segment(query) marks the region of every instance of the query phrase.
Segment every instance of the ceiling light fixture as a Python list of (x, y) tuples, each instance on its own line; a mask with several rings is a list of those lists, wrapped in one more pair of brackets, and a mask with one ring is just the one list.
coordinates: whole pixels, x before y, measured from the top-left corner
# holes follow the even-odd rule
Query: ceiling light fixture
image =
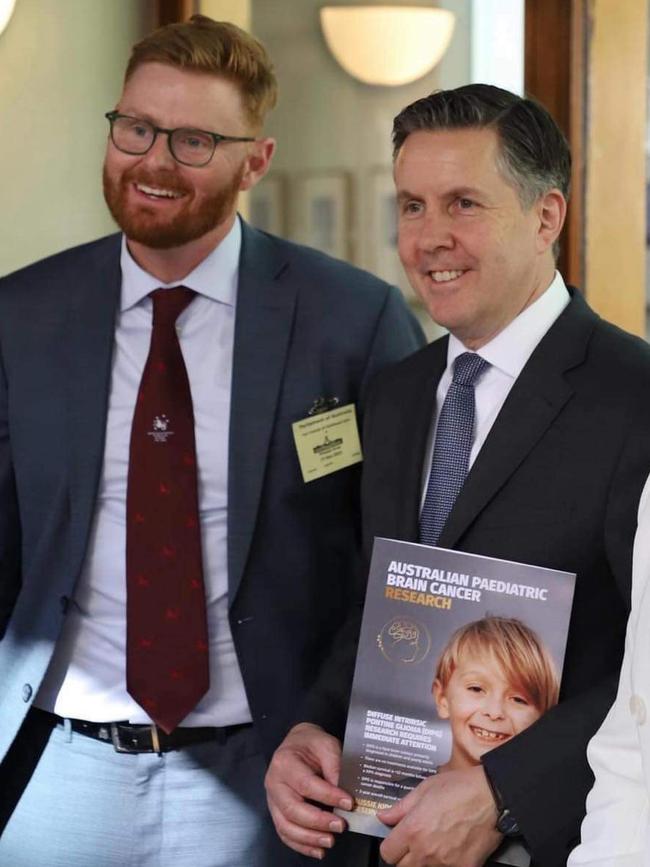
[(389, 86), (403, 85), (416, 80), (431, 70), (443, 56), (451, 40), (455, 22), (454, 14), (445, 9), (405, 6), (327, 6), (320, 9), (321, 27), (329, 49), (342, 68), (353, 77), (366, 84)]

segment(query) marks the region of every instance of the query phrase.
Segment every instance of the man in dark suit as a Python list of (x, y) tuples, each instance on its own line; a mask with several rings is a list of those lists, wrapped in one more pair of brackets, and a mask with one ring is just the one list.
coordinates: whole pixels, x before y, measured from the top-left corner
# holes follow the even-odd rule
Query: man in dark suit
[[(262, 46), (238, 28), (197, 16), (189, 22), (160, 29), (134, 48), (117, 110), (108, 114), (110, 129), (104, 172), (105, 199), (124, 233), (74, 248), (0, 280), (0, 758), (0, 864), (48, 867), (131, 865), (258, 867), (296, 862), (276, 839), (266, 814), (262, 784), (266, 761), (292, 723), (324, 705), (320, 681), (330, 682), (325, 653), (339, 638), (359, 578), (359, 448), (328, 452), (315, 479), (304, 481), (291, 426), (307, 418), (303, 430), (319, 432), (308, 450), (327, 437), (326, 420), (346, 444), (356, 429), (351, 404), (362, 418), (367, 383), (379, 368), (421, 346), (421, 334), (395, 289), (346, 264), (251, 229), (236, 216), (237, 195), (257, 183), (268, 169), (275, 142), (261, 136), (262, 119), (275, 100), (274, 72)], [(350, 858), (367, 847), (361, 838), (350, 843)]]
[[(481, 767), (430, 777), (382, 817), (393, 830), (380, 848), (385, 862), (403, 867), (478, 867), (508, 837), (518, 838), (540, 867), (562, 867), (578, 836), (585, 798), (592, 781), (584, 749), (613, 701), (629, 603), (631, 554), (639, 496), (650, 465), (650, 352), (645, 343), (601, 320), (555, 270), (554, 249), (563, 223), (570, 176), (569, 146), (543, 107), (492, 86), (475, 85), (435, 93), (408, 106), (395, 118), (394, 139), (400, 255), (411, 282), (433, 318), (451, 333), (380, 375), (371, 388), (364, 429), (365, 459), (362, 487), (364, 542), (368, 555), (375, 536), (421, 542), (578, 573), (559, 706), (503, 746), (484, 752)], [(331, 784), (338, 746), (314, 716), (287, 738), (271, 764), (267, 783), (278, 829), (290, 846), (308, 845), (327, 828), (328, 813), (302, 801), (304, 796), (332, 805), (346, 796)], [(327, 778), (320, 780), (315, 759), (328, 750)]]

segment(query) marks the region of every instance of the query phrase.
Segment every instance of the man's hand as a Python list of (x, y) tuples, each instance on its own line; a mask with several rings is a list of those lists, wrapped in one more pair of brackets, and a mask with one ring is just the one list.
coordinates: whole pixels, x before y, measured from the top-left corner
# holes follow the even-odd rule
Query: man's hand
[(343, 819), (306, 801), (352, 810), (353, 802), (351, 796), (337, 786), (340, 768), (341, 747), (339, 741), (317, 726), (309, 723), (301, 723), (290, 730), (285, 739), (275, 752), (265, 779), (268, 805), (278, 834), (285, 844), (301, 854), (320, 859), (324, 857), (325, 850), (334, 846), (334, 833), (341, 833), (346, 827)]
[(377, 814), (386, 825), (395, 826), (381, 846), (381, 855), (388, 864), (403, 867), (481, 867), (503, 838), (495, 829), (497, 814), (496, 806), (483, 770), (481, 766), (465, 770), (445, 771), (424, 781), (392, 808)]

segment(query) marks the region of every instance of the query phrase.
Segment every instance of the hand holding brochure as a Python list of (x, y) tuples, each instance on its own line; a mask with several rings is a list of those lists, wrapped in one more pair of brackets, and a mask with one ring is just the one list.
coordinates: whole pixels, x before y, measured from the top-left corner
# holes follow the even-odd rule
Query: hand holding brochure
[[(574, 574), (407, 542), (378, 538), (374, 545), (343, 751), (340, 785), (356, 797), (354, 812), (339, 811), (352, 831), (383, 837), (391, 831), (375, 817), (376, 811), (390, 807), (430, 775), (479, 764), (482, 754), (504, 743), (537, 720), (557, 699), (566, 645), (575, 581)], [(526, 863), (508, 856), (500, 858), (492, 856), (505, 864)]]

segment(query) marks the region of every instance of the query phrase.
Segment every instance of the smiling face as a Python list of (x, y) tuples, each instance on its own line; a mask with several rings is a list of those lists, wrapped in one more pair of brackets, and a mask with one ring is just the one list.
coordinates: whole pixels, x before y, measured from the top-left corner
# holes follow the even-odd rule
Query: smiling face
[(541, 716), (541, 711), (533, 705), (527, 693), (508, 681), (502, 667), (493, 655), (483, 654), (478, 656), (466, 650), (462, 655), (447, 684), (443, 687), (438, 679), (434, 680), (433, 691), (440, 719), (449, 719), (452, 733), (452, 753), (446, 768), (451, 769), (469, 768), (478, 764), (483, 754), (500, 745), (529, 726)]
[[(103, 179), (105, 199), (114, 218), (129, 240), (132, 252), (140, 247), (156, 250), (165, 250), (194, 244), (205, 255), (223, 238), (233, 224), (239, 191), (251, 188), (266, 172), (273, 149), (273, 141), (266, 139), (251, 143), (230, 142), (218, 144), (211, 162), (201, 167), (190, 167), (176, 163), (169, 150), (166, 134), (159, 134), (152, 148), (144, 155), (129, 155), (120, 151), (108, 140)], [(223, 135), (252, 136), (256, 133), (244, 110), (237, 86), (228, 80), (206, 73), (179, 69), (162, 63), (150, 62), (138, 66), (126, 83), (117, 108), (120, 113), (147, 120), (157, 126), (171, 129), (181, 127), (213, 131)]]
[(552, 245), (561, 228), (566, 206), (561, 193), (553, 189), (524, 211), (515, 188), (505, 179), (498, 166), (498, 134), (490, 127), (411, 132), (396, 157), (394, 171), (398, 202), (398, 244), (400, 257), (410, 282), (434, 320), (457, 336), (468, 348), (478, 349), (507, 326), (521, 311), (539, 297), (551, 283), (554, 272)]

